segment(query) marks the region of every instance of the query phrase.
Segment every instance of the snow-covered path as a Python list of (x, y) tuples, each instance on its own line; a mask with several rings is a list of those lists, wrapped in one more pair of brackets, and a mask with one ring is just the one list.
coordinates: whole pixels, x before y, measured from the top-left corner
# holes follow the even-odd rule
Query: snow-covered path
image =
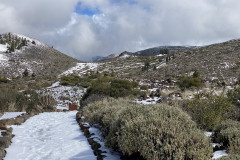
[(13, 126), (13, 132), (16, 136), (12, 139), (12, 143), (10, 147), (6, 149), (7, 154), (4, 160), (53, 160), (96, 160), (92, 150), (87, 140), (81, 131), (75, 119), (76, 111), (71, 112), (47, 113), (43, 113), (36, 116), (30, 118), (26, 122), (19, 126)]

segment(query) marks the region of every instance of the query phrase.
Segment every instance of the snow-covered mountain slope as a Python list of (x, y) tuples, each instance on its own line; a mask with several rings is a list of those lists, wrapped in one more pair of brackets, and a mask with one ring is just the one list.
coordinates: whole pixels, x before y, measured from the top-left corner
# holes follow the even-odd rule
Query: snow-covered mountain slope
[(30, 77), (33, 73), (37, 76), (55, 76), (60, 74), (70, 68), (76, 65), (79, 61), (62, 53), (47, 45), (37, 40), (23, 35), (12, 33), (9, 33), (0, 35), (0, 77), (6, 77), (11, 78), (20, 76), (21, 77), (23, 73), (27, 69)]
[(58, 76), (60, 77), (64, 75), (75, 74), (81, 76), (89, 72), (93, 71), (97, 71), (98, 65), (98, 63), (77, 63), (76, 66), (73, 67), (67, 70)]

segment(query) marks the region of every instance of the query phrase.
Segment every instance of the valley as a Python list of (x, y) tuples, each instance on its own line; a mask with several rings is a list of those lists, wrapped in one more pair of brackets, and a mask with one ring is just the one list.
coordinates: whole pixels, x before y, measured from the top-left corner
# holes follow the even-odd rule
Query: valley
[[(7, 153), (5, 159), (13, 159), (17, 157), (21, 159), (99, 159), (139, 159), (165, 159), (162, 157), (173, 154), (181, 160), (183, 156), (198, 159), (218, 159), (238, 155), (238, 134), (240, 115), (239, 101), (240, 97), (239, 84), (239, 74), (240, 68), (239, 63), (240, 43), (238, 39), (202, 47), (158, 47), (145, 50), (134, 53), (126, 52), (113, 56), (109, 56), (102, 61), (94, 62), (83, 62), (70, 57), (39, 41), (19, 34), (10, 33), (1, 35), (3, 41), (0, 45), (0, 103), (1, 113), (7, 115), (15, 112), (28, 115), (35, 114), (21, 125), (9, 125), (6, 129), (13, 128), (12, 133), (16, 135), (12, 140), (12, 144), (6, 149)], [(69, 104), (77, 104), (79, 107), (78, 111), (68, 111)], [(21, 47), (15, 46), (14, 51), (10, 51), (13, 40), (15, 44), (25, 43)], [(225, 139), (228, 135), (231, 140)], [(193, 147), (196, 151), (190, 151)], [(13, 118), (8, 116), (4, 119)], [(182, 147), (184, 145), (192, 147)]]

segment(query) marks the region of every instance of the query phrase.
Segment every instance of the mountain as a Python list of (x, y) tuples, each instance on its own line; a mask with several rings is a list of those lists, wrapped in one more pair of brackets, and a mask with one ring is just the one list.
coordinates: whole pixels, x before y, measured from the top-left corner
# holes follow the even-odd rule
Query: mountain
[(198, 48), (198, 46), (158, 46), (160, 47), (156, 47), (143, 50), (135, 52), (135, 54), (146, 56), (151, 55), (157, 55), (159, 54), (161, 50), (166, 49), (168, 49), (170, 51), (176, 51), (187, 50), (191, 49)]
[(129, 56), (132, 55), (139, 56), (137, 55), (142, 56), (149, 56), (156, 55), (160, 54), (160, 51), (163, 50), (168, 49), (170, 51), (174, 51), (187, 50), (197, 48), (201, 48), (198, 46), (159, 46), (157, 47), (151, 48), (135, 52), (134, 53), (125, 51), (119, 54), (111, 54), (105, 57), (99, 56), (94, 57), (92, 58), (92, 62), (97, 62), (109, 60), (115, 58), (123, 57), (123, 54), (128, 54)]
[(51, 47), (35, 39), (22, 35), (13, 33), (0, 34), (0, 77), (7, 77), (9, 78), (21, 76), (26, 69), (29, 73), (29, 75), (35, 74), (37, 76), (56, 76), (60, 74), (66, 70), (76, 65), (79, 61), (62, 53)]
[[(240, 71), (240, 39), (235, 39), (226, 42), (199, 47), (194, 46), (190, 47), (183, 47), (179, 46), (171, 47), (158, 47), (133, 53), (128, 52), (124, 52), (116, 57), (111, 59), (106, 60), (98, 63), (98, 72), (103, 73), (111, 73), (113, 70), (118, 77), (128, 77), (150, 79), (157, 79), (176, 78), (182, 76), (191, 75), (194, 70), (198, 70), (201, 76), (204, 80), (211, 81), (215, 79), (222, 82), (225, 81), (225, 82), (234, 83), (238, 80)], [(169, 54), (160, 54), (160, 49), (166, 49), (170, 50)], [(149, 67), (145, 68), (146, 62), (149, 62)]]

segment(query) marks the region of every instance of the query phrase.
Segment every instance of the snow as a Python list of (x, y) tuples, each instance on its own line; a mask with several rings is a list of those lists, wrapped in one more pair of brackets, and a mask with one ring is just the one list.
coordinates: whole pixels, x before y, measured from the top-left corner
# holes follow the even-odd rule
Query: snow
[(68, 104), (70, 103), (74, 103), (79, 104), (79, 101), (82, 96), (83, 96), (84, 92), (84, 90), (76, 86), (64, 86), (60, 85), (60, 82), (55, 82), (57, 83), (51, 84), (53, 85), (43, 90), (37, 92), (42, 94), (45, 95), (50, 95), (56, 100), (57, 104), (57, 109), (68, 109)]
[(216, 159), (220, 158), (224, 156), (227, 156), (228, 155), (225, 150), (221, 150), (219, 151), (215, 151), (213, 154), (213, 155), (212, 159)]
[(105, 152), (107, 153), (103, 153), (101, 154), (107, 156), (103, 159), (106, 160), (120, 160), (120, 154), (104, 146), (104, 138), (100, 135), (102, 135), (100, 130), (97, 128), (93, 126), (91, 126), (87, 125), (90, 127), (89, 130), (90, 134), (94, 135), (89, 138), (94, 138), (92, 139), (101, 145), (101, 147), (99, 149), (104, 152)]
[[(7, 50), (7, 46), (9, 45), (5, 44), (7, 45), (0, 44), (0, 52), (6, 52)], [(1, 57), (0, 59), (1, 61)]]
[(80, 76), (87, 73), (89, 71), (93, 71), (97, 69), (98, 65), (97, 63), (76, 63), (78, 64), (74, 67), (73, 67), (59, 75), (59, 76), (72, 74), (75, 73)]
[(35, 41), (36, 45), (43, 46), (47, 46), (41, 42), (37, 40), (23, 35), (15, 33), (12, 33), (12, 34), (24, 39), (28, 40), (26, 41), (31, 41), (29, 42)]
[(54, 88), (60, 85), (60, 82), (59, 81), (54, 83), (49, 87), (47, 87), (47, 88), (51, 89), (49, 88)]
[(87, 140), (81, 131), (75, 119), (76, 111), (66, 112), (43, 113), (30, 118), (26, 122), (19, 126), (13, 126), (13, 133), (16, 136), (12, 139), (12, 143), (9, 148), (6, 149), (7, 153), (5, 160), (12, 160), (16, 159), (21, 160), (65, 160), (69, 159), (72, 160), (76, 159), (85, 160), (96, 160), (92, 150)]
[(131, 56), (127, 54), (123, 54), (125, 55), (121, 56), (121, 58), (127, 58)]
[(204, 132), (205, 136), (207, 137), (211, 137), (213, 133), (214, 132)]
[(3, 119), (7, 119), (14, 118), (22, 114), (27, 113), (25, 112), (5, 112), (1, 118), (0, 116), (0, 120)]

